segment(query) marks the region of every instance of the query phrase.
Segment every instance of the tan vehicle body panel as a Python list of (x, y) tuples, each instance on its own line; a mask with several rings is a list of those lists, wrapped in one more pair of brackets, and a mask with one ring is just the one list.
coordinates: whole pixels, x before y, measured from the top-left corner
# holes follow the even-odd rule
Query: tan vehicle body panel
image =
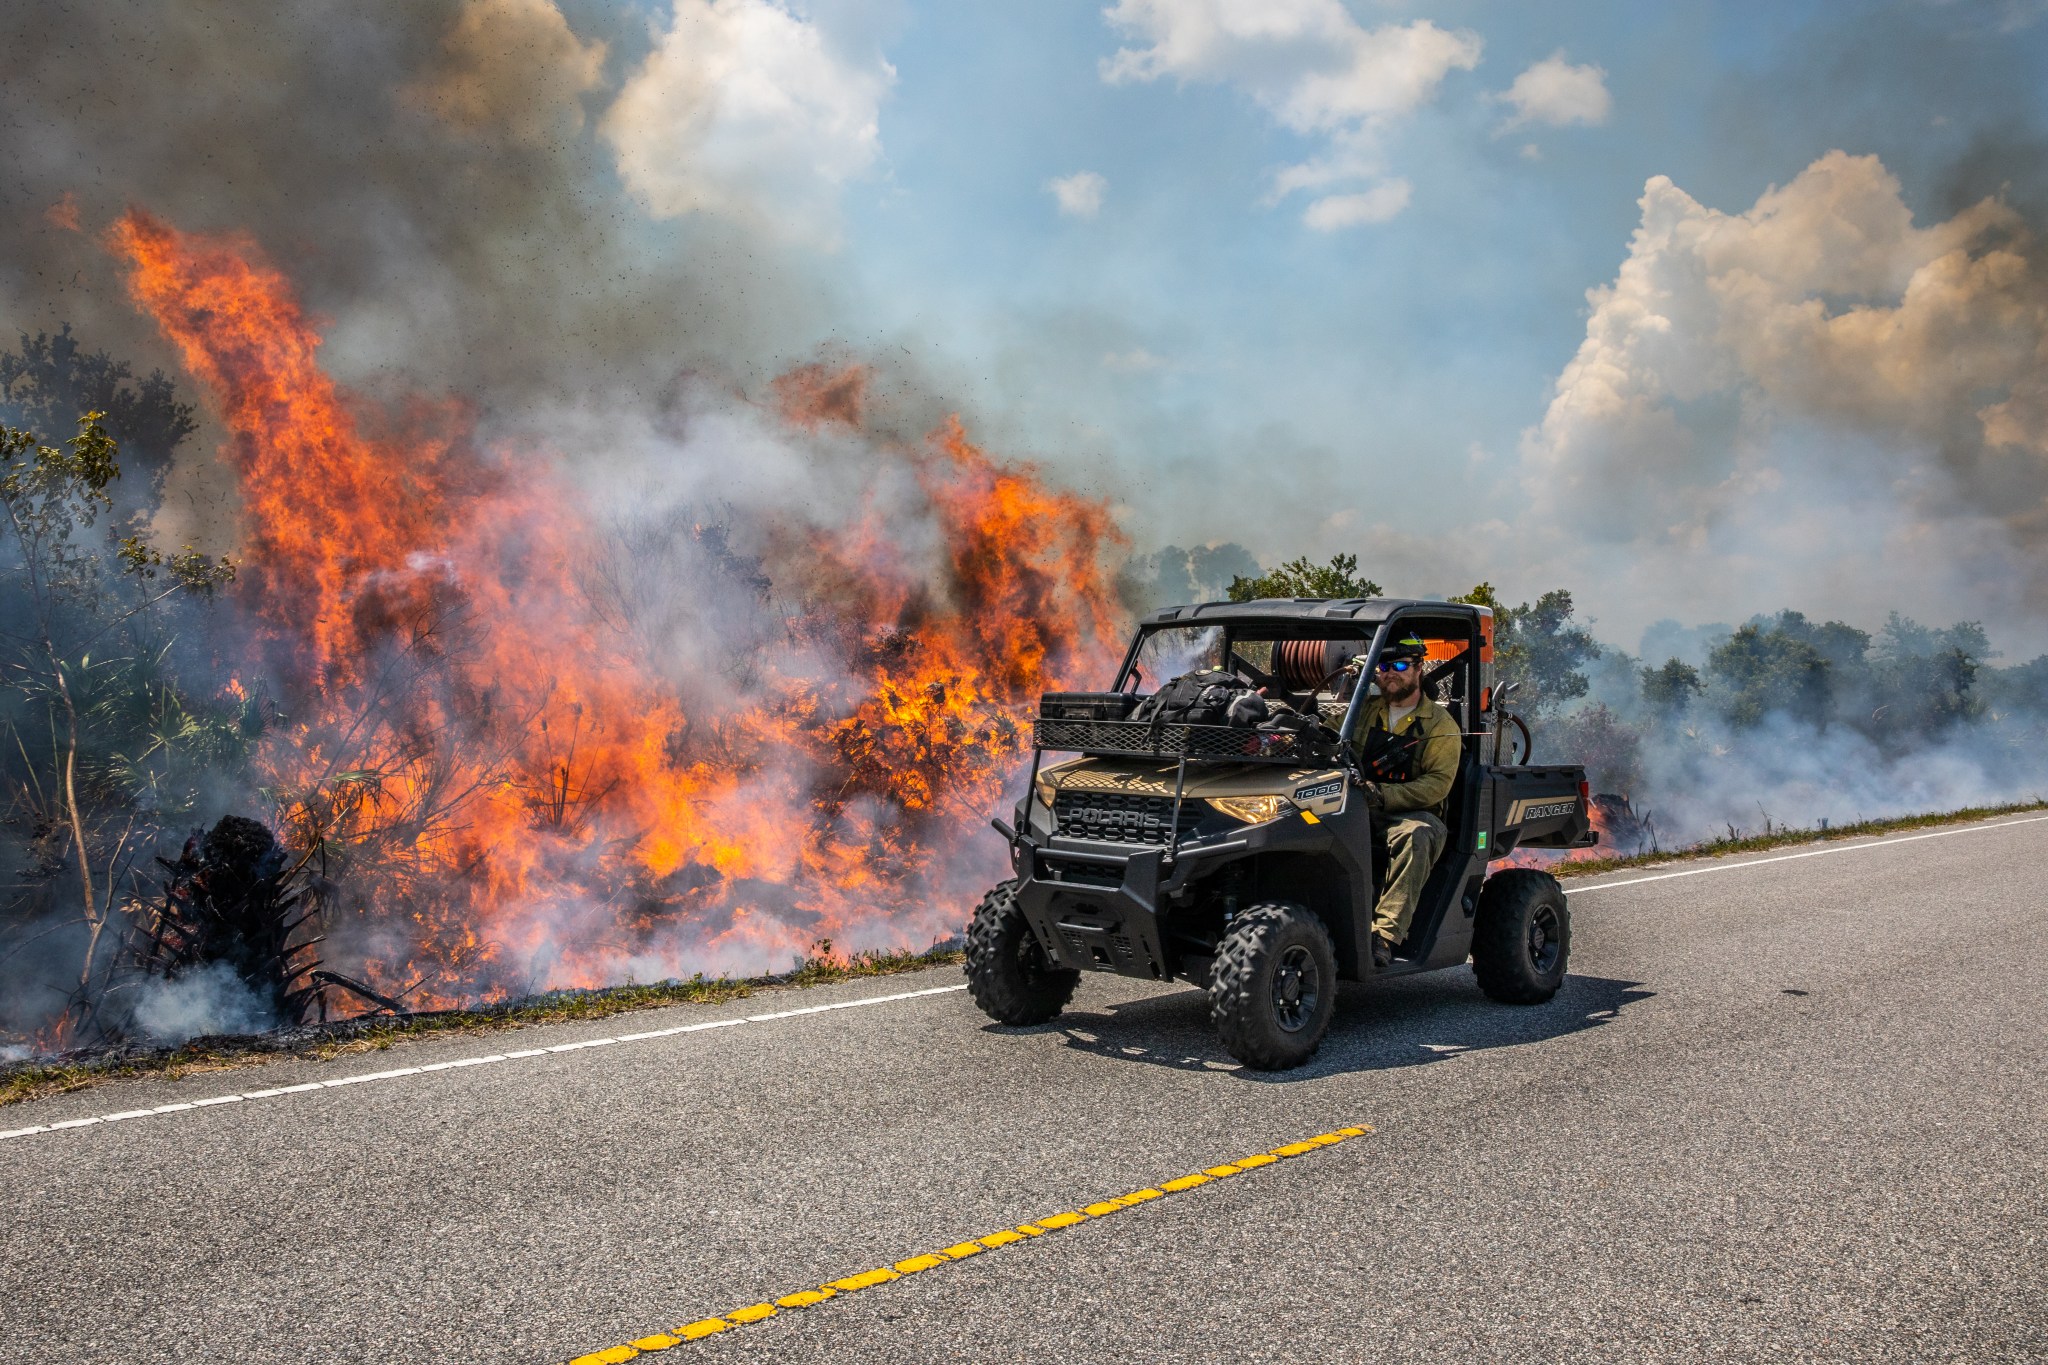
[[(1188, 767), (1182, 795), (1190, 800), (1275, 794), (1292, 798), (1299, 789), (1337, 785), (1330, 794), (1296, 804), (1323, 816), (1342, 810), (1346, 794), (1343, 771), (1336, 768), (1295, 768), (1269, 764), (1226, 765), (1206, 763)], [(1105, 790), (1140, 795), (1171, 797), (1175, 794), (1177, 765), (1146, 759), (1134, 760), (1082, 757), (1041, 769), (1038, 779), (1040, 804), (1049, 804), (1050, 795), (1059, 790)]]

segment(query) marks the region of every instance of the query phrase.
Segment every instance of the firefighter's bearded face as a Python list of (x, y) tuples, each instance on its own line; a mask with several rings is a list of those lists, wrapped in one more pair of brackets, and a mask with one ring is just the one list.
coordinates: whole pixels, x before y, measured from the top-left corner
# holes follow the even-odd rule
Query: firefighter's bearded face
[(1413, 705), (1420, 691), (1422, 670), (1422, 659), (1398, 656), (1381, 659), (1376, 668), (1376, 680), (1382, 693), (1393, 706), (1403, 707)]

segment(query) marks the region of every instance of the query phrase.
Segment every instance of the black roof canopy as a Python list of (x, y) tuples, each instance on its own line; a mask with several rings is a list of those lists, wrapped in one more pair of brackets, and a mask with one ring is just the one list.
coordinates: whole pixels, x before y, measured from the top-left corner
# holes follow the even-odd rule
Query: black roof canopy
[(1237, 624), (1335, 626), (1369, 628), (1397, 614), (1410, 612), (1476, 619), (1482, 609), (1468, 604), (1416, 599), (1368, 598), (1332, 599), (1296, 598), (1270, 598), (1244, 602), (1215, 602), (1166, 608), (1143, 617), (1138, 624), (1143, 628), (1180, 625)]

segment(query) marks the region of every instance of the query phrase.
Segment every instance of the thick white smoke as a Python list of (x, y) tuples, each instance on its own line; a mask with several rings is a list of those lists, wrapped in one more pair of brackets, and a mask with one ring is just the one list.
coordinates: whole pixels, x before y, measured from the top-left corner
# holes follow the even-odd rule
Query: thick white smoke
[(2028, 227), (2008, 205), (1988, 199), (1942, 221), (1919, 227), (1897, 181), (1876, 158), (1831, 152), (1739, 214), (1705, 207), (1661, 175), (1644, 187), (1641, 222), (1615, 281), (1591, 291), (1586, 336), (1521, 450), (1524, 545), (1553, 581), (1579, 584), (1584, 604), (1623, 637), (1662, 617), (1742, 616), (1783, 606), (1880, 620), (1890, 608), (1927, 620), (1984, 619), (2008, 648), (2043, 644), (2048, 592), (2041, 556), (2048, 488), (2048, 306)]
[(253, 1034), (277, 1027), (274, 1011), (236, 973), (231, 963), (214, 962), (172, 979), (151, 979), (140, 986), (133, 1004), (133, 1018), (141, 1035), (152, 1042), (169, 1047), (199, 1036)]

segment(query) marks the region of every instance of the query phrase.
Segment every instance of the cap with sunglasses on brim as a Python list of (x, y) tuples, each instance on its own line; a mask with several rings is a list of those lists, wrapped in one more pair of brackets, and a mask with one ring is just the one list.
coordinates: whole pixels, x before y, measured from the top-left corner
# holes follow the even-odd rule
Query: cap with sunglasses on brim
[(1377, 667), (1384, 669), (1394, 662), (1418, 663), (1426, 658), (1427, 648), (1422, 640), (1411, 635), (1388, 642), (1380, 652)]

